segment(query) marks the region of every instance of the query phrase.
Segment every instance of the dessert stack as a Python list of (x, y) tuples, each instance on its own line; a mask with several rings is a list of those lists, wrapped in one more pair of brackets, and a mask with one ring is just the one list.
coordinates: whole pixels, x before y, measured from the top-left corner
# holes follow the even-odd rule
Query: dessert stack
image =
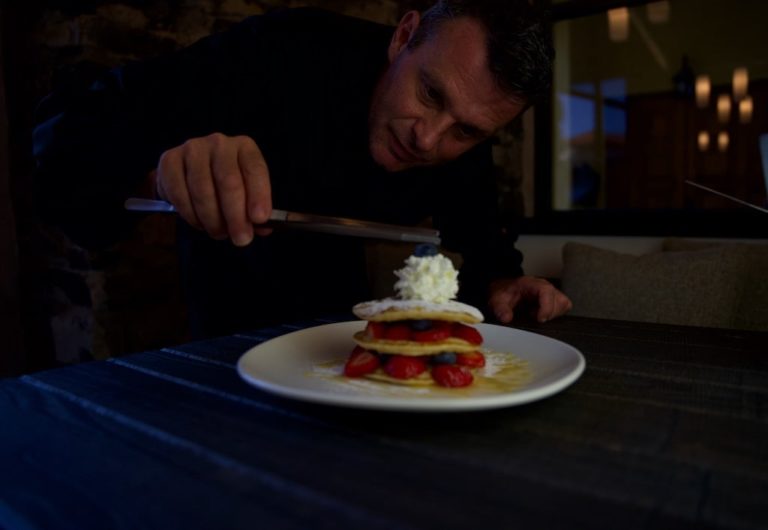
[(363, 302), (352, 307), (354, 314), (367, 322), (365, 328), (354, 334), (355, 346), (344, 367), (344, 375), (348, 377), (360, 377), (402, 385), (437, 385), (445, 387), (465, 387), (472, 384), (475, 371), (485, 365), (485, 358), (479, 350), (483, 341), (481, 334), (471, 325), (483, 321), (483, 315), (477, 308), (454, 300), (458, 292), (458, 273), (449, 258), (441, 254), (434, 245), (418, 245), (413, 254), (405, 262), (405, 267), (394, 272), (398, 279), (395, 285), (396, 296), (379, 300)]

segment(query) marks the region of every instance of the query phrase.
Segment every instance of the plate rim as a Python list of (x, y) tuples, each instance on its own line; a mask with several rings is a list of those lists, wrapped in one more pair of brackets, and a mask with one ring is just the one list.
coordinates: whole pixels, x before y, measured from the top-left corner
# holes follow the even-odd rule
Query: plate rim
[(347, 326), (351, 324), (365, 324), (365, 320), (348, 320), (336, 322), (320, 324), (293, 331), (264, 341), (246, 350), (238, 359), (236, 366), (238, 375), (247, 383), (265, 392), (285, 398), (312, 403), (346, 408), (408, 412), (457, 412), (473, 410), (485, 410), (522, 405), (547, 398), (562, 391), (576, 381), (583, 373), (586, 368), (586, 361), (581, 351), (566, 342), (526, 330), (507, 326), (483, 323), (477, 326), (489, 326), (535, 337), (539, 340), (556, 343), (575, 356), (576, 366), (568, 373), (544, 386), (530, 389), (521, 389), (504, 393), (458, 399), (449, 397), (421, 400), (406, 396), (378, 396), (332, 393), (311, 389), (305, 389), (273, 382), (255, 376), (249, 372), (246, 366), (252, 356), (257, 355), (258, 350), (266, 345), (298, 334), (316, 332), (321, 328), (327, 328)]

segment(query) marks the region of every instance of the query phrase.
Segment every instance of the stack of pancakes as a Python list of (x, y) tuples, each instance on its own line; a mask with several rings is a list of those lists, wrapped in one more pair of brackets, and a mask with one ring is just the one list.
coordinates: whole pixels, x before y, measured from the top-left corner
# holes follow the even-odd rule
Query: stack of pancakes
[(345, 366), (345, 375), (407, 385), (438, 385), (452, 387), (466, 386), (472, 383), (474, 371), (484, 365), (484, 356), (478, 351), (483, 341), (480, 333), (471, 325), (483, 321), (482, 313), (474, 307), (452, 300), (440, 303), (420, 300), (402, 300), (392, 298), (361, 303), (352, 308), (355, 315), (368, 322), (367, 328), (356, 333), (353, 338), (357, 344)]

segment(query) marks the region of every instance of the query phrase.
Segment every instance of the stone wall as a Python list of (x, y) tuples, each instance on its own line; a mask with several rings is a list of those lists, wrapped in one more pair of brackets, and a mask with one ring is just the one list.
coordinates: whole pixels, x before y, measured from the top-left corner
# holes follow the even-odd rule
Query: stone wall
[[(12, 177), (16, 180), (15, 204), (21, 232), (22, 291), (26, 292), (25, 312), (27, 344), (40, 357), (33, 368), (117, 355), (185, 341), (184, 310), (179, 287), (172, 217), (148, 217), (128, 240), (104, 252), (89, 254), (73, 246), (61, 235), (39, 226), (30, 214), (32, 198), (30, 133), (34, 106), (55, 84), (58, 76), (70, 66), (84, 61), (107, 67), (168, 52), (190, 44), (211, 33), (226, 29), (244, 18), (277, 7), (310, 5), (393, 25), (407, 9), (422, 9), (432, 2), (428, 0), (331, 0), (320, 1), (262, 0), (151, 0), (101, 1), (50, 0), (17, 3), (3, 10), (3, 39), (14, 51), (3, 61), (13, 108), (9, 116), (12, 127)], [(520, 209), (519, 124), (501, 134), (498, 147), (499, 175), (506, 209)]]

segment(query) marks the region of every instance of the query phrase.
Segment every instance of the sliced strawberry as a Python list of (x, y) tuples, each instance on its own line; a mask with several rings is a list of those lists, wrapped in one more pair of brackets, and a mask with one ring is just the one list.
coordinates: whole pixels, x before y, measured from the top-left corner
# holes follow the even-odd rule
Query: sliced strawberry
[(445, 340), (451, 336), (451, 325), (449, 322), (441, 321), (434, 321), (431, 328), (423, 331), (419, 331), (413, 330), (411, 333), (411, 340), (419, 342), (433, 342)]
[(380, 365), (379, 358), (373, 353), (358, 346), (356, 346), (347, 361), (344, 368), (344, 375), (351, 377), (359, 377), (372, 372), (376, 370)]
[(483, 341), (481, 334), (473, 327), (458, 322), (454, 322), (452, 328), (452, 336), (465, 340), (472, 344), (481, 344)]
[(462, 387), (470, 385), (473, 381), (473, 376), (469, 369), (464, 366), (452, 365), (443, 365), (435, 365), (432, 370), (432, 377), (438, 385), (446, 387)]
[(409, 340), (411, 335), (411, 329), (407, 324), (403, 323), (395, 323), (387, 326), (384, 332), (383, 338), (387, 340)]
[(422, 358), (409, 356), (397, 355), (393, 355), (384, 366), (384, 370), (389, 376), (400, 379), (409, 379), (417, 376), (424, 372), (427, 368), (427, 364)]
[(368, 339), (380, 339), (384, 337), (386, 327), (383, 322), (379, 322), (369, 321), (367, 325), (365, 330), (365, 334)]
[(462, 353), (458, 353), (456, 357), (456, 364), (469, 367), (470, 368), (479, 368), (485, 366), (485, 360), (484, 355), (480, 352), (476, 351), (474, 352)]

